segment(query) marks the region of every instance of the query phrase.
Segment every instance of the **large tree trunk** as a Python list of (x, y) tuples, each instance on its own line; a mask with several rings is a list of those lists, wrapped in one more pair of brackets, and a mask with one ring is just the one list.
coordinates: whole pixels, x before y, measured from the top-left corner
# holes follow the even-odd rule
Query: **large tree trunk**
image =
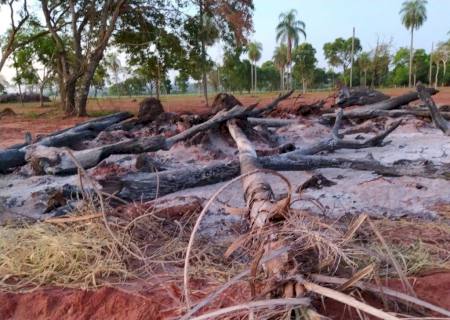
[(413, 51), (413, 43), (414, 33), (414, 29), (415, 28), (411, 27), (411, 31), (410, 46), (410, 51), (409, 68), (409, 86), (411, 89), (412, 85), (412, 72), (413, 56), (414, 52)]
[[(239, 160), (229, 162), (221, 162), (201, 168), (197, 167), (150, 173), (145, 172), (131, 173), (124, 176), (105, 178), (99, 181), (106, 192), (117, 195), (124, 199), (132, 201), (145, 201), (155, 199), (156, 194), (161, 196), (190, 188), (212, 184), (232, 179), (241, 173)], [(450, 164), (437, 164), (420, 160), (403, 160), (390, 164), (384, 164), (372, 159), (353, 159), (340, 157), (309, 155), (287, 153), (279, 155), (259, 157), (258, 160), (262, 168), (280, 171), (305, 171), (323, 168), (337, 168), (367, 171), (386, 176), (402, 176), (423, 177), (431, 179), (442, 179), (449, 180)]]
[(253, 65), (251, 62), (251, 71), (250, 69), (251, 73), (251, 85), (252, 91), (254, 86), (253, 81), (253, 75), (254, 77), (253, 70)]
[(436, 90), (438, 86), (439, 67), (440, 64), (438, 60), (436, 63), (436, 68), (435, 81), (435, 85), (434, 86)]
[(70, 79), (72, 80), (65, 81), (64, 90), (65, 88), (65, 101), (64, 110), (66, 115), (68, 116), (72, 116), (76, 114), (76, 80)]
[(255, 92), (258, 91), (258, 74), (257, 76), (258, 69), (257, 71), (258, 67), (256, 65), (256, 61), (254, 61), (253, 64), (253, 69), (255, 72)]
[(90, 89), (95, 72), (98, 65), (102, 57), (102, 54), (97, 57), (92, 58), (92, 60), (87, 69), (84, 75), (83, 80), (80, 86), (80, 89), (78, 93), (77, 104), (77, 115), (80, 117), (87, 116), (87, 103)]
[[(346, 110), (343, 114), (344, 118), (348, 118), (367, 119), (374, 117), (376, 117), (376, 113), (380, 110), (390, 110), (407, 104), (418, 99), (419, 98), (417, 92), (410, 92), (400, 96), (388, 99), (377, 103), (356, 108), (352, 110)], [(319, 120), (320, 122), (329, 124), (333, 122), (337, 114), (332, 113), (328, 113), (322, 115)], [(436, 94), (438, 91), (432, 88), (425, 89), (431, 94)]]

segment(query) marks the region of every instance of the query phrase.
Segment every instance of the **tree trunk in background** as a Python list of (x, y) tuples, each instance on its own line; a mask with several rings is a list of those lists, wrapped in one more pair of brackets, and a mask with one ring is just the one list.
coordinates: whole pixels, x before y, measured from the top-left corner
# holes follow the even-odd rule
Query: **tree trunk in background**
[(204, 17), (203, 0), (200, 0), (199, 3), (200, 26), (202, 30), (201, 45), (202, 67), (202, 73), (203, 91), (205, 99), (206, 104), (207, 108), (209, 106), (208, 99), (207, 85), (206, 64), (206, 48), (204, 36), (204, 29), (203, 31), (204, 25)]
[(436, 66), (437, 64), (437, 66), (435, 78), (435, 85), (434, 85), (436, 89), (438, 87), (438, 83), (439, 67), (439, 62), (438, 60)]
[(72, 116), (76, 114), (76, 80), (67, 80), (69, 81), (65, 81), (65, 86), (64, 84), (65, 90), (65, 100), (64, 111), (67, 116)]
[(256, 60), (254, 63), (254, 83), (255, 93), (257, 90), (257, 69)]
[(251, 85), (252, 91), (254, 86), (253, 81), (253, 65), (251, 62), (251, 71), (250, 69), (251, 73)]
[(159, 101), (160, 99), (160, 88), (161, 90), (160, 85), (160, 65), (158, 60), (157, 71), (157, 77), (155, 85), (156, 95), (156, 97)]
[(43, 101), (43, 97), (44, 83), (42, 83), (39, 87), (39, 95), (40, 103), (40, 107), (43, 107), (44, 105)]
[(412, 85), (412, 72), (413, 54), (413, 39), (414, 29), (415, 28), (411, 27), (411, 36), (410, 49), (410, 53), (409, 70), (409, 87), (413, 86)]

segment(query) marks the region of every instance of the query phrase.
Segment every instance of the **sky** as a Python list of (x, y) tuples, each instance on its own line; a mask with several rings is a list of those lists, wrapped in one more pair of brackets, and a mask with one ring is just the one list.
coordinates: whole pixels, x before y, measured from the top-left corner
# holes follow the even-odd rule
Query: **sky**
[[(250, 39), (263, 43), (262, 57), (258, 64), (270, 59), (277, 44), (275, 28), (279, 20), (279, 14), (293, 9), (297, 10), (299, 19), (305, 22), (307, 37), (306, 41), (312, 44), (316, 50), (320, 67), (326, 67), (326, 62), (323, 55), (323, 44), (332, 41), (338, 37), (348, 38), (352, 36), (352, 28), (356, 28), (356, 35), (361, 41), (363, 49), (369, 51), (376, 46), (377, 38), (383, 41), (392, 41), (393, 50), (403, 46), (409, 47), (410, 39), (410, 33), (402, 26), (399, 14), (403, 0), (254, 0), (255, 7), (254, 16), (254, 26), (255, 32)], [(415, 34), (415, 47), (430, 51), (432, 42), (436, 43), (448, 39), (447, 33), (450, 29), (450, 0), (429, 0), (427, 7), (428, 18), (424, 25)], [(216, 47), (211, 50), (211, 55), (216, 58), (221, 56), (221, 49)]]
[[(262, 42), (263, 48), (262, 57), (258, 64), (270, 59), (277, 44), (275, 37), (275, 28), (279, 20), (279, 13), (293, 9), (297, 10), (299, 19), (305, 22), (307, 37), (306, 41), (310, 43), (316, 48), (319, 67), (327, 67), (326, 61), (323, 56), (323, 44), (332, 41), (338, 37), (351, 38), (353, 26), (356, 30), (356, 35), (361, 41), (363, 50), (369, 51), (375, 47), (377, 40), (384, 41), (391, 41), (393, 50), (403, 47), (409, 47), (410, 33), (402, 26), (399, 13), (403, 0), (254, 0), (255, 9), (254, 14), (254, 27), (255, 31), (251, 36), (251, 40)], [(422, 27), (415, 32), (415, 48), (424, 48), (429, 53), (432, 42), (436, 43), (445, 40), (449, 37), (447, 33), (450, 29), (450, 0), (428, 0), (427, 11), (428, 19)], [(224, 52), (219, 44), (209, 49), (209, 53), (214, 60), (220, 62)], [(0, 21), (9, 21), (9, 13), (4, 5), (0, 11)], [(13, 74), (10, 68), (2, 69), (2, 75), (9, 80)], [(0, 34), (4, 32), (7, 27), (7, 23), (0, 23)]]

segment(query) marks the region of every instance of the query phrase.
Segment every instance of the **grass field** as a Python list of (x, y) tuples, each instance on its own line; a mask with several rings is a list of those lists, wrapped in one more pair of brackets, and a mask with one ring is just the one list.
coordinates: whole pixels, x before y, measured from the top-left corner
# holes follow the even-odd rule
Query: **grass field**
[[(66, 118), (61, 110), (59, 102), (57, 101), (46, 103), (44, 107), (40, 107), (38, 103), (26, 103), (22, 105), (19, 103), (12, 103), (0, 104), (0, 110), (9, 107), (18, 115), (10, 117), (4, 117), (0, 119), (0, 147), (6, 147), (13, 144), (22, 142), (25, 132), (31, 132), (33, 137), (50, 133), (56, 130), (72, 126), (91, 117), (97, 117), (119, 111), (128, 111), (133, 113), (137, 113), (139, 101), (144, 97), (104, 97), (96, 99), (90, 99), (87, 106), (89, 117), (82, 118)], [(164, 107), (167, 112), (185, 112), (200, 113), (210, 111), (206, 105), (203, 97), (197, 94), (189, 94), (187, 95), (178, 95), (162, 96), (161, 100)], [(325, 99), (334, 93), (330, 91), (322, 91), (320, 92), (312, 92), (299, 95), (298, 91), (292, 95), (290, 99), (283, 101), (282, 106), (297, 105), (301, 103), (310, 103), (321, 99)], [(276, 92), (265, 92), (263, 93), (239, 94), (235, 95), (244, 105), (248, 105), (259, 102), (259, 105), (263, 105), (273, 100), (279, 94)], [(441, 104), (450, 104), (450, 87), (440, 88), (440, 93), (435, 96), (435, 100)], [(404, 88), (392, 88), (380, 90), (391, 96), (396, 96), (406, 92), (410, 89)], [(211, 95), (210, 104), (215, 96)]]

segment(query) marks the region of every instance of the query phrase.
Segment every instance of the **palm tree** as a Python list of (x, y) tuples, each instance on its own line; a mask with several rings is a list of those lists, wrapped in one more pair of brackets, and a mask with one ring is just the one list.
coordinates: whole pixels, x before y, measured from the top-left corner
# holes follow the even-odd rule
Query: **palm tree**
[(287, 46), (284, 44), (279, 45), (281, 46), (276, 47), (273, 56), (274, 63), (275, 65), (278, 69), (280, 73), (280, 86), (281, 90), (285, 90), (284, 76), (285, 68), (287, 64)]
[(305, 28), (305, 24), (302, 20), (297, 20), (297, 12), (294, 8), (288, 12), (280, 14), (279, 19), (280, 21), (276, 28), (277, 33), (276, 38), (277, 41), (286, 42), (287, 46), (287, 61), (288, 76), (289, 78), (288, 83), (289, 89), (291, 86), (291, 64), (292, 60), (291, 58), (293, 45), (297, 46), (299, 42), (299, 35), (302, 34), (306, 38)]
[(426, 9), (427, 0), (411, 0), (403, 2), (402, 7), (399, 13), (401, 14), (402, 22), (406, 29), (410, 29), (411, 34), (410, 51), (409, 74), (409, 85), (411, 88), (412, 80), (412, 75), (413, 53), (413, 48), (414, 30), (420, 28), (427, 18)]
[(251, 67), (251, 83), (253, 89), (254, 87), (254, 91), (256, 91), (257, 85), (257, 71), (256, 62), (261, 58), (262, 44), (259, 42), (253, 42), (248, 44), (248, 56), (251, 62), (252, 62)]

